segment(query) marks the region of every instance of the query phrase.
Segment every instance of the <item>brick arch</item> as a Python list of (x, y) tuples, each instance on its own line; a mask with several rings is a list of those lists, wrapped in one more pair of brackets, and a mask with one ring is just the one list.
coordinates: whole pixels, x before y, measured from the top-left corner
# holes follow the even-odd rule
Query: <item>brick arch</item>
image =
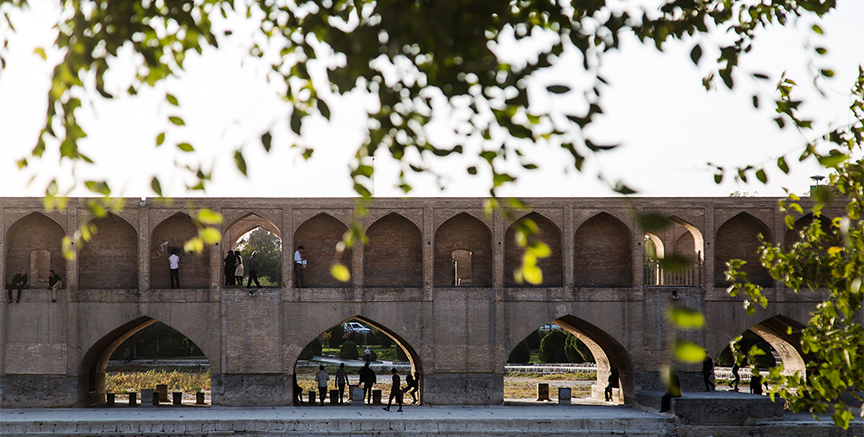
[(491, 231), (485, 223), (466, 213), (460, 213), (449, 219), (437, 228), (435, 235), (434, 276), (434, 285), (438, 287), (454, 285), (452, 280), (453, 276), (451, 265), (452, 252), (456, 250), (467, 250), (471, 252), (470, 286), (477, 287), (492, 287), (492, 254)]
[(181, 288), (210, 288), (210, 246), (206, 245), (201, 253), (183, 253), (184, 243), (197, 235), (197, 226), (191, 217), (183, 213), (176, 213), (156, 225), (152, 232), (150, 257), (150, 270), (151, 288), (157, 289), (170, 287), (168, 263), (167, 259), (172, 249), (178, 250), (181, 254), (181, 261), (179, 274)]
[(537, 212), (531, 212), (518, 220), (530, 219), (538, 226), (538, 233), (535, 237), (549, 246), (551, 252), (549, 257), (539, 259), (537, 263), (543, 273), (543, 283), (535, 286), (526, 282), (520, 285), (515, 281), (514, 272), (521, 266), (523, 250), (516, 242), (516, 227), (511, 225), (505, 233), (504, 264), (505, 275), (504, 280), (505, 286), (512, 287), (516, 286), (525, 287), (559, 287), (563, 286), (562, 234), (560, 228), (550, 220)]
[[(105, 402), (106, 386), (105, 388), (106, 364), (113, 353), (123, 342), (136, 333), (160, 320), (147, 316), (143, 316), (129, 321), (106, 333), (91, 343), (83, 345), (82, 350), (86, 350), (78, 366), (78, 399), (76, 407), (84, 407)], [(174, 329), (179, 331), (194, 342), (205, 355), (212, 369), (218, 369), (218, 350), (209, 347), (209, 343), (204, 340), (213, 334), (195, 329), (196, 324), (192, 321), (189, 326), (181, 327), (181, 331), (170, 325)], [(219, 344), (218, 340), (215, 344)]]
[(675, 239), (673, 253), (696, 262), (704, 260), (704, 239), (702, 234), (699, 229), (686, 220), (673, 215), (669, 217), (673, 222), (672, 232)]
[[(65, 235), (63, 228), (54, 220), (39, 212), (33, 212), (18, 220), (10, 226), (6, 234), (6, 246), (5, 251), (7, 283), (10, 283), (15, 274), (26, 271), (31, 288), (48, 288), (48, 270), (53, 269), (60, 277), (66, 278), (66, 261), (62, 252), (62, 240)], [(37, 262), (35, 268), (31, 259), (31, 254), (38, 250), (47, 250), (49, 267), (43, 266), (41, 262)]]
[(109, 212), (108, 216), (93, 219), (90, 223), (96, 226), (96, 230), (92, 239), (81, 247), (79, 265), (79, 289), (138, 289), (138, 236), (136, 231), (129, 222)]
[(596, 215), (583, 223), (575, 232), (574, 271), (574, 285), (578, 287), (631, 287), (633, 282), (633, 266), (631, 249), (632, 245), (630, 229), (622, 222), (608, 213), (603, 212)]
[(254, 212), (251, 212), (236, 219), (226, 226), (223, 235), (224, 246), (233, 249), (241, 237), (247, 233), (259, 227), (260, 227), (277, 236), (281, 239), (282, 235), (280, 230), (273, 222)]
[(784, 367), (784, 373), (806, 373), (806, 363), (813, 359), (804, 353), (801, 344), (802, 332), (806, 324), (786, 315), (774, 315), (727, 338), (725, 343), (713, 344), (707, 348), (710, 356), (716, 359), (724, 349), (736, 337), (749, 329), (768, 342), (779, 355)]
[(337, 246), (342, 240), (343, 236), (348, 229), (344, 223), (329, 214), (321, 213), (301, 223), (294, 234), (294, 247), (290, 251), (293, 260), (294, 250), (301, 245), (304, 246), (304, 255), (307, 260), (307, 268), (304, 273), (304, 287), (310, 288), (335, 287), (343, 287), (350, 286), (350, 282), (340, 282), (330, 274), (330, 267), (338, 262), (344, 265), (353, 272), (353, 258), (351, 248), (346, 248), (341, 253), (337, 250)]
[(364, 247), (364, 285), (368, 287), (420, 287), (422, 283), (422, 236), (419, 228), (409, 220), (397, 213), (390, 213), (373, 223), (366, 231), (368, 242)]
[[(800, 233), (811, 225), (814, 219), (813, 213), (808, 213), (795, 221), (793, 229), (787, 229), (785, 235), (784, 244), (787, 249), (797, 242), (801, 241)], [(819, 217), (820, 226), (823, 232), (830, 235), (833, 224), (831, 220), (821, 215)]]
[(769, 227), (759, 219), (746, 212), (742, 212), (723, 223), (718, 229), (715, 238), (715, 267), (714, 278), (715, 286), (722, 287), (728, 286), (729, 282), (725, 279), (726, 262), (732, 259), (740, 259), (747, 262), (742, 268), (752, 283), (765, 287), (771, 287), (774, 283), (768, 272), (759, 262), (760, 233), (768, 243), (774, 240)]

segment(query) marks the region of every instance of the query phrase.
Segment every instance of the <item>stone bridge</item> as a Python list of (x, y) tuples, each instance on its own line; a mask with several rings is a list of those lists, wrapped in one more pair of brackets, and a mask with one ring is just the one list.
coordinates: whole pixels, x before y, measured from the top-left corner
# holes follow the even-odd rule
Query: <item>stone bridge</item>
[[(526, 198), (533, 209), (518, 215), (533, 219), (552, 254), (538, 262), (543, 271), (542, 285), (518, 284), (513, 277), (523, 255), (514, 238), (515, 226), (500, 215), (485, 216), (482, 198), (377, 199), (360, 220), (369, 242), (340, 253), (334, 249), (355, 216), (355, 199), (201, 198), (162, 203), (149, 199), (126, 199), (123, 210), (93, 221), (98, 230), (73, 261), (63, 258), (61, 240), (89, 219), (84, 199), (72, 199), (65, 211), (44, 211), (40, 198), (0, 198), (0, 268), (7, 283), (23, 269), (31, 278), (20, 303), (3, 302), (0, 308), (0, 407), (72, 407), (104, 402), (104, 371), (109, 356), (126, 338), (155, 321), (166, 323), (194, 341), (205, 352), (211, 371), (214, 405), (290, 405), (292, 397), (291, 375), (302, 348), (326, 330), (348, 319), (358, 319), (383, 331), (405, 349), (414, 370), (421, 375), (422, 402), (430, 405), (502, 404), (504, 367), (512, 348), (541, 325), (554, 322), (582, 339), (597, 359), (598, 387), (604, 387), (611, 367), (620, 369), (622, 401), (632, 404), (638, 391), (661, 389), (659, 369), (673, 361), (669, 349), (678, 332), (666, 319), (666, 312), (674, 303), (705, 312), (707, 329), (682, 333), (705, 347), (713, 358), (734, 338), (750, 328), (774, 345), (788, 370), (802, 370), (804, 361), (795, 333), (787, 335), (787, 327), (801, 328), (820, 293), (797, 294), (779, 287), (756, 262), (758, 235), (784, 245), (796, 235), (786, 228), (775, 198)], [(223, 286), (222, 259), (242, 234), (259, 226), (282, 238), (282, 286), (266, 287), (252, 297), (242, 288)], [(201, 254), (185, 254), (180, 268), (181, 289), (169, 289), (167, 253), (197, 233), (194, 208), (207, 207), (223, 214), (222, 243), (206, 247)], [(766, 287), (769, 307), (747, 317), (739, 299), (728, 297), (723, 273), (727, 259), (745, 259), (751, 279)], [(647, 240), (660, 258), (674, 253), (694, 260), (693, 268), (672, 274), (645, 260)], [(663, 232), (645, 234), (632, 212), (660, 212), (675, 223)], [(295, 288), (292, 253), (298, 245), (306, 246), (306, 288)], [(685, 388), (700, 386), (699, 365), (675, 364)], [(47, 271), (52, 268), (66, 281), (57, 303), (51, 303)], [(328, 274), (331, 263), (344, 263), (353, 274), (346, 284)], [(812, 220), (812, 215), (797, 218), (799, 227)]]

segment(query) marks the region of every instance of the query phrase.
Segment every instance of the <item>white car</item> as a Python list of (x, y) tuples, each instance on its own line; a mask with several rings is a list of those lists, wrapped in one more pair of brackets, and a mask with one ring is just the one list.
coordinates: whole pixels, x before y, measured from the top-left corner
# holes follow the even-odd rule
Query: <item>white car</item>
[(347, 322), (343, 324), (343, 328), (345, 332), (352, 331), (356, 333), (361, 333), (365, 334), (371, 331), (371, 329), (357, 322)]

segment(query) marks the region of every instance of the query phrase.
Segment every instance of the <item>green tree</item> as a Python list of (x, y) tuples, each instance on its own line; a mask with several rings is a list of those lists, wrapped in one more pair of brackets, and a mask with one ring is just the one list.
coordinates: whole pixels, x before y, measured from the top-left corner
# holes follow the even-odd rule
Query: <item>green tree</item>
[(277, 285), (281, 284), (281, 268), (282, 242), (280, 237), (260, 227), (255, 229), (244, 239), (237, 243), (248, 275), (249, 263), (253, 250), (258, 252), (258, 276), (263, 282), (266, 277), (266, 283)]
[(354, 342), (350, 341), (345, 341), (342, 345), (339, 354), (340, 358), (345, 359), (357, 359), (360, 355), (357, 346)]

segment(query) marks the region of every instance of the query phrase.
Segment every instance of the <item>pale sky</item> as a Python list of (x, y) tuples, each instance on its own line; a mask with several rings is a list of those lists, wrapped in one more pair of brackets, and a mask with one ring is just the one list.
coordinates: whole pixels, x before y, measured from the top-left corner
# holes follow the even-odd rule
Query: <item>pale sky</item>
[[(803, 145), (833, 124), (849, 124), (849, 90), (864, 59), (864, 1), (847, 1), (819, 24), (826, 31), (823, 37), (808, 31), (815, 22), (809, 17), (784, 28), (761, 32), (753, 51), (743, 57), (733, 93), (715, 79), (716, 90), (707, 93), (700, 82), (717, 53), (703, 44), (706, 51), (698, 70), (688, 58), (694, 41), (665, 45), (663, 54), (629, 36), (622, 37), (622, 50), (606, 57), (601, 73), (611, 84), (604, 90), (604, 115), (588, 131), (595, 139), (622, 144), (617, 150), (590, 157), (582, 173), (568, 170), (567, 152), (540, 146), (528, 156), (542, 169), (521, 175), (517, 183), (498, 194), (525, 197), (614, 196), (612, 190), (596, 179), (598, 174), (624, 182), (644, 196), (725, 196), (736, 190), (767, 196), (784, 196), (783, 188), (803, 194), (811, 183), (809, 176), (826, 173), (813, 162), (796, 163)], [(123, 95), (132, 73), (129, 56), (120, 58), (115, 74), (106, 77), (107, 87), (118, 97), (110, 101), (96, 99), (77, 113), (90, 137), (80, 143), (81, 151), (96, 160), (96, 166), (82, 165), (74, 170), (79, 180), (107, 177), (115, 195), (152, 197), (150, 178), (158, 173), (166, 196), (203, 196), (185, 189), (172, 164), (199, 162), (214, 170), (214, 180), (205, 195), (223, 197), (332, 197), (353, 196), (347, 163), (363, 137), (363, 109), (374, 103), (355, 92), (329, 104), (333, 114), (330, 123), (320, 120), (304, 124), (303, 141), (316, 149), (311, 161), (302, 161), (299, 149), (289, 149), (288, 108), (277, 95), (278, 86), (265, 80), (269, 67), (246, 57), (242, 27), (218, 50), (188, 56), (182, 77), (159, 85), (179, 98), (186, 128), (169, 130), (169, 139), (193, 143), (197, 151), (193, 157), (168, 147), (155, 148), (155, 136), (164, 129), (163, 120), (177, 111), (154, 98), (155, 92), (143, 88), (137, 97)], [(47, 62), (34, 52), (35, 47), (49, 47), (53, 37), (50, 25), (51, 7), (37, 0), (32, 13), (16, 18), (17, 36), (0, 26), (0, 40), (9, 39), (8, 63), (0, 76), (0, 171), (3, 175), (0, 196), (40, 196), (53, 175), (66, 187), (72, 183), (69, 163), (58, 166), (56, 154), (50, 153), (40, 162), (30, 158), (31, 167), (19, 172), (16, 161), (29, 155), (43, 123), (51, 68), (59, 56), (49, 50)], [(486, 196), (489, 188), (488, 178), (466, 176), (464, 167), (479, 163), (479, 158), (457, 157), (436, 161), (435, 168), (448, 175), (443, 192), (432, 177), (414, 177), (412, 196)], [(814, 133), (778, 129), (771, 104), (776, 80), (783, 71), (802, 86), (796, 92), (806, 99), (802, 114), (818, 121)], [(706, 162), (727, 166), (766, 165), (770, 183), (737, 184), (730, 176), (718, 187)], [(580, 88), (581, 57), (563, 56), (556, 68), (535, 79), (531, 87), (563, 83)], [(398, 166), (378, 155), (374, 193), (378, 197), (403, 195), (395, 185)], [(581, 88), (569, 98), (532, 99), (532, 104), (581, 107)], [(815, 68), (832, 68), (836, 74), (829, 82), (819, 81), (824, 97), (816, 92), (809, 72)], [(240, 147), (246, 156), (250, 176), (245, 179), (233, 165), (233, 152)], [(257, 140), (268, 127), (274, 131), (273, 151), (266, 155)], [(792, 173), (785, 177), (772, 162), (786, 154)], [(761, 83), (746, 73), (768, 73), (774, 81)], [(814, 57), (812, 47), (827, 47), (828, 56)], [(762, 107), (756, 111), (750, 102), (754, 92), (760, 96)], [(433, 139), (448, 140), (434, 127), (430, 129)], [(88, 195), (87, 190), (76, 190), (73, 195)]]

